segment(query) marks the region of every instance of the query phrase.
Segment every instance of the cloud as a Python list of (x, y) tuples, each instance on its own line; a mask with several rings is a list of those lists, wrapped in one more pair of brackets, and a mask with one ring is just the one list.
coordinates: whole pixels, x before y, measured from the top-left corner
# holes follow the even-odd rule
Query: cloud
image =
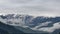
[(41, 23), (38, 25), (32, 28), (34, 30), (35, 30), (43, 26), (46, 26), (52, 22), (44, 22), (46, 23)]
[(0, 13), (6, 13), (4, 14), (11, 13), (18, 13), (18, 14), (22, 13), (31, 14), (37, 16), (42, 16), (40, 15), (47, 16), (60, 16), (60, 0), (0, 0)]
[(51, 33), (55, 31), (56, 29), (60, 29), (60, 22), (52, 24), (54, 25), (50, 27), (42, 27), (45, 26), (49, 26), (47, 25), (53, 22), (44, 22), (46, 23), (41, 23), (41, 24), (36, 26), (30, 29), (34, 30), (46, 32)]
[(55, 23), (55, 25), (54, 23), (52, 27), (44, 27), (37, 30), (48, 32), (50, 32), (50, 33), (55, 31), (56, 29), (60, 29), (60, 23)]

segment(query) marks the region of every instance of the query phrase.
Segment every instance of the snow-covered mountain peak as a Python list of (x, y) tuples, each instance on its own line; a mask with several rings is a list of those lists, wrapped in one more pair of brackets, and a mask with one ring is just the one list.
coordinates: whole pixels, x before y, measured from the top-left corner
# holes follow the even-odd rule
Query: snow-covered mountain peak
[(27, 19), (28, 21), (27, 22), (31, 21), (33, 17), (33, 16), (26, 15), (18, 14), (9, 14), (7, 15), (0, 15), (0, 19), (1, 17), (0, 21), (4, 22), (3, 23), (15, 26), (21, 26), (26, 25), (26, 21)]

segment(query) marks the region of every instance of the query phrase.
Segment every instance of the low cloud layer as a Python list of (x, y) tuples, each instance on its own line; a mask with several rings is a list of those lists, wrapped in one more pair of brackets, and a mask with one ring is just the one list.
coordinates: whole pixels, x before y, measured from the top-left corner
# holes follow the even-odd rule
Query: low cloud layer
[(55, 23), (55, 25), (54, 23), (52, 27), (45, 27), (38, 29), (40, 30), (48, 32), (53, 32), (57, 29), (60, 29), (60, 24), (59, 23)]
[[(40, 31), (52, 33), (53, 32), (57, 29), (60, 29), (60, 22), (52, 24), (54, 25), (50, 27), (43, 27), (41, 26), (46, 26), (52, 22), (45, 22), (47, 23), (42, 23), (42, 24), (33, 28), (31, 28), (31, 29)], [(39, 28), (40, 27), (42, 28)]]

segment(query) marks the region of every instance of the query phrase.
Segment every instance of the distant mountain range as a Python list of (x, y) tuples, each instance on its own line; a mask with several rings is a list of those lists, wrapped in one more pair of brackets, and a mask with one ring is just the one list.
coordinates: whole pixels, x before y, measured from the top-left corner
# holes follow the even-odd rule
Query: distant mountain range
[[(16, 14), (17, 15), (13, 14), (9, 14), (5, 15), (0, 15), (0, 27), (1, 25), (0, 30), (1, 30), (0, 32), (2, 32), (2, 31), (5, 32), (10, 33), (11, 32), (15, 34), (14, 32), (17, 31), (16, 33), (20, 32), (23, 33), (39, 33), (46, 34), (44, 33), (48, 34), (49, 33), (54, 34), (55, 33), (56, 34), (60, 32), (60, 17), (55, 16), (57, 17), (52, 17), (40, 16), (35, 17), (35, 16), (28, 15), (24, 15)], [(6, 31), (6, 29), (7, 29), (7, 30)], [(11, 30), (10, 31), (10, 29), (11, 29)], [(14, 31), (14, 29), (15, 29), (15, 30)], [(12, 32), (12, 30), (13, 30), (13, 31)], [(57, 31), (58, 31), (58, 32), (57, 33)]]

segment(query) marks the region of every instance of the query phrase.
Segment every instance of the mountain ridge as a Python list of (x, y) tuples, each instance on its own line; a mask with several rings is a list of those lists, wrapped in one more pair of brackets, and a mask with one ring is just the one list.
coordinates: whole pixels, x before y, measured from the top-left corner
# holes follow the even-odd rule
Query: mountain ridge
[[(40, 16), (35, 17), (30, 15), (22, 15), (16, 14), (18, 15), (13, 14), (9, 14), (7, 15), (2, 16), (4, 15), (0, 15), (0, 21), (1, 21), (6, 24), (14, 26), (20, 26), (19, 28), (17, 27), (18, 30), (20, 27), (23, 27), (29, 29), (29, 28), (33, 30), (36, 29), (34, 30), (41, 31), (41, 30), (38, 29), (43, 29), (46, 28), (44, 29), (49, 28), (57, 27), (55, 26), (59, 27), (60, 25), (57, 26), (58, 23), (59, 25), (60, 19), (60, 17), (59, 16), (53, 17)], [(52, 33), (53, 31), (57, 31), (53, 29)], [(44, 32), (46, 32), (44, 30), (42, 31)], [(49, 32), (51, 32), (50, 30)], [(58, 29), (59, 29), (60, 28), (58, 28)], [(24, 31), (24, 30), (23, 29), (23, 31)], [(46, 31), (47, 31), (47, 30), (46, 29)]]

